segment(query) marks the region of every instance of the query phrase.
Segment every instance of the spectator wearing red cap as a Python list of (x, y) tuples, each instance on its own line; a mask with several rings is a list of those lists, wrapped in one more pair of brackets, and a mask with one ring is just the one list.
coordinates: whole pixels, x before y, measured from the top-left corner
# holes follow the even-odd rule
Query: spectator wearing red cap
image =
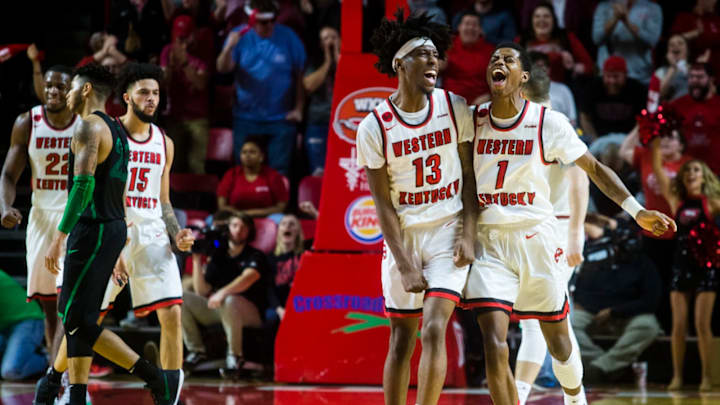
[(469, 103), (476, 104), (489, 100), (489, 90), (486, 77), (487, 65), (495, 46), (486, 41), (481, 23), (481, 16), (473, 11), (469, 10), (462, 13), (458, 27), (458, 35), (454, 38), (452, 46), (447, 53), (447, 63), (440, 62), (443, 72), (444, 88), (464, 97)]
[(716, 94), (713, 84), (714, 76), (711, 64), (693, 64), (688, 70), (688, 94), (673, 101), (671, 105), (683, 118), (683, 133), (685, 137), (687, 153), (707, 163), (716, 175), (720, 175), (720, 97)]
[(589, 83), (588, 88), (579, 94), (580, 114), (580, 124), (585, 133), (592, 139), (610, 134), (620, 134), (625, 135), (635, 127), (635, 118), (645, 106), (647, 98), (647, 89), (638, 81), (628, 77), (628, 70), (625, 59), (614, 55), (606, 59), (604, 64), (601, 78), (595, 78)]
[(163, 48), (160, 58), (160, 64), (166, 75), (166, 82), (168, 86), (168, 133), (174, 139), (176, 149), (175, 170), (182, 172), (203, 173), (207, 144), (209, 123), (208, 118), (208, 101), (209, 103), (207, 65), (203, 60), (190, 54), (188, 49), (195, 26), (192, 18), (187, 15), (180, 15), (173, 21), (172, 36), (172, 42)]
[(606, 59), (612, 54), (620, 55), (626, 60), (628, 76), (647, 85), (654, 71), (653, 67), (652, 52), (661, 35), (663, 14), (660, 6), (654, 2), (647, 0), (607, 0), (599, 3), (593, 16), (593, 41), (598, 47), (597, 63), (599, 67), (604, 65)]

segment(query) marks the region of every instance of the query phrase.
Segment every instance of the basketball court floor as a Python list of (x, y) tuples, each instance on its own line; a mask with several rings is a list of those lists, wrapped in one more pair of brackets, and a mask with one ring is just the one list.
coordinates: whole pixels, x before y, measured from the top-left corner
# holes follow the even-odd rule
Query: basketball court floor
[[(243, 383), (231, 383), (216, 379), (201, 379), (191, 378), (185, 383), (181, 398), (185, 405), (383, 405), (383, 395), (381, 387), (371, 386), (319, 386), (266, 384), (254, 385)], [(633, 388), (613, 388), (589, 390), (588, 398), (591, 405), (720, 405), (720, 392), (702, 394), (692, 391), (670, 394), (659, 387), (649, 387), (645, 393)], [(148, 392), (142, 388), (142, 384), (123, 376), (91, 381), (89, 389), (95, 405), (151, 405), (152, 401)], [(448, 389), (443, 392), (439, 405), (492, 405), (487, 389)], [(31, 405), (33, 397), (34, 384), (30, 382), (18, 383), (0, 382), (0, 405)], [(562, 395), (557, 389), (543, 392), (534, 392), (529, 401), (528, 405), (563, 405)], [(407, 403), (414, 403), (415, 390), (411, 390)]]

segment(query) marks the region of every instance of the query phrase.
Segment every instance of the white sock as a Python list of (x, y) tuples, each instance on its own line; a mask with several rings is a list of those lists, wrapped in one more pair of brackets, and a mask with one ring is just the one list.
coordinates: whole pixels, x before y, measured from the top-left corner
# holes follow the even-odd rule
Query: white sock
[(584, 386), (581, 386), (579, 394), (573, 395), (569, 395), (563, 391), (564, 401), (564, 405), (587, 405), (587, 401), (584, 389)]
[(519, 405), (525, 405), (531, 391), (532, 385), (528, 383), (518, 380), (515, 381), (519, 401)]

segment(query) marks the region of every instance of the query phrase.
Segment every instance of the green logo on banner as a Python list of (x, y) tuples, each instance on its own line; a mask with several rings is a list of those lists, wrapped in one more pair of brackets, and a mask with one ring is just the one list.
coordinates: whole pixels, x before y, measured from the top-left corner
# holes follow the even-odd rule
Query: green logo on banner
[[(365, 313), (348, 312), (345, 317), (346, 319), (358, 321), (352, 324), (333, 330), (332, 333), (337, 333), (339, 332), (347, 334), (351, 334), (361, 332), (380, 327), (390, 327), (390, 321), (387, 317), (373, 315)], [(420, 338), (421, 334), (419, 329), (416, 336)]]

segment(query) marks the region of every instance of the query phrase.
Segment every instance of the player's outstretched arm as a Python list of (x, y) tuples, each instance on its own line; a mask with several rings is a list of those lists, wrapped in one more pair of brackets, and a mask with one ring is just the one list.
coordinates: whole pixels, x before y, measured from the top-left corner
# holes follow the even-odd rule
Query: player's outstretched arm
[(473, 165), (473, 144), (470, 142), (463, 142), (458, 145), (458, 151), (461, 163), (463, 178), (462, 203), (463, 201), (463, 235), (456, 243), (454, 251), (453, 260), (456, 266), (460, 267), (472, 264), (475, 257), (474, 248), (477, 220), (479, 213), (479, 209)]
[(676, 225), (674, 221), (666, 215), (657, 211), (644, 209), (632, 196), (620, 179), (611, 169), (601, 163), (590, 153), (586, 151), (575, 163), (588, 174), (590, 178), (607, 197), (611, 199), (631, 215), (642, 228), (658, 236), (661, 235), (671, 228), (676, 231)]
[(0, 214), (2, 218), (2, 226), (6, 228), (12, 228), (22, 221), (22, 216), (20, 212), (12, 206), (16, 197), (16, 184), (24, 169), (28, 158), (28, 145), (30, 134), (30, 129), (31, 121), (29, 113), (24, 113), (17, 117), (12, 129), (10, 146), (4, 163), (0, 177)]
[(589, 198), (589, 183), (587, 174), (577, 166), (571, 166), (567, 172), (569, 180), (569, 206), (570, 210), (567, 259), (569, 266), (574, 267), (580, 265), (583, 260), (584, 225)]
[(53, 274), (59, 274), (59, 260), (63, 252), (66, 238), (78, 221), (82, 213), (91, 202), (95, 186), (94, 174), (100, 157), (104, 161), (109, 153), (112, 146), (112, 136), (106, 124), (98, 116), (91, 116), (86, 119), (82, 119), (80, 123), (76, 128), (71, 141), (71, 149), (75, 156), (73, 185), (69, 193), (64, 213), (47, 253), (45, 259), (46, 268)]
[(174, 142), (167, 136), (165, 136), (166, 154), (166, 163), (162, 174), (161, 185), (160, 198), (162, 213), (162, 219), (165, 224), (166, 228), (171, 240), (179, 250), (189, 252), (194, 242), (194, 238), (191, 229), (181, 229), (173, 210), (170, 200), (170, 189), (169, 182), (170, 172), (174, 158)]
[(415, 261), (407, 251), (402, 240), (402, 231), (399, 219), (391, 201), (390, 192), (390, 184), (386, 165), (376, 169), (365, 168), (371, 193), (374, 200), (378, 217), (384, 240), (392, 253), (402, 277), (403, 286), (407, 292), (423, 292), (427, 287), (427, 281), (423, 278), (421, 264)]
[(660, 190), (660, 194), (665, 198), (669, 205), (673, 214), (675, 214), (680, 204), (679, 198), (671, 191), (671, 180), (663, 168), (662, 157), (662, 153), (660, 149), (660, 136), (651, 141), (652, 161), (653, 172), (654, 172)]

